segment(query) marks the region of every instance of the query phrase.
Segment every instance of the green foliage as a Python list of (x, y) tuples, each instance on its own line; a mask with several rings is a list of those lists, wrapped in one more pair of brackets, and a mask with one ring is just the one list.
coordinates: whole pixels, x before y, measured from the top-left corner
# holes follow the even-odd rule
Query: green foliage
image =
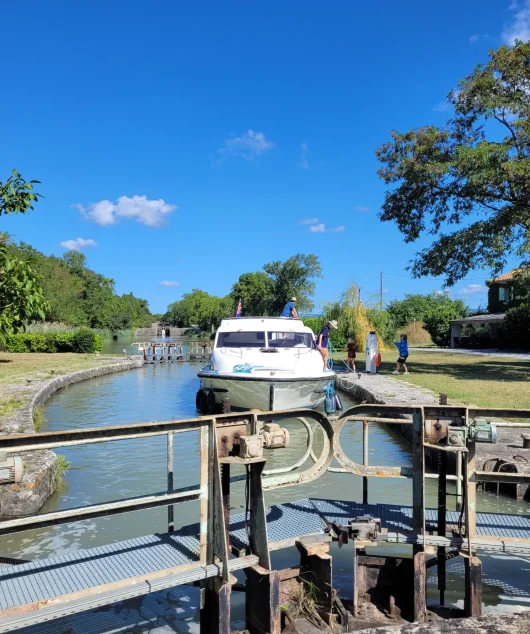
[(530, 304), (525, 304), (508, 310), (504, 319), (503, 326), (504, 340), (507, 347), (530, 350)]
[(235, 308), (241, 298), (244, 314), (250, 316), (265, 316), (269, 314), (274, 295), (274, 283), (271, 277), (264, 272), (260, 271), (254, 273), (245, 273), (240, 276), (237, 282), (233, 285), (230, 297)]
[(37, 433), (41, 432), (46, 422), (46, 419), (44, 413), (44, 407), (36, 407), (33, 411), (33, 420), (34, 428)]
[(17, 353), (39, 352), (44, 353), (66, 352), (89, 353), (99, 352), (102, 348), (102, 340), (99, 335), (91, 331), (83, 330), (73, 333), (20, 333), (11, 335), (6, 338), (3, 347), (6, 352)]
[(452, 301), (446, 295), (447, 301), (439, 303), (429, 314), (424, 316), (424, 327), (430, 335), (436, 346), (443, 347), (448, 347), (450, 344), (450, 330), (451, 332), (450, 320), (459, 318), (465, 316), (467, 311), (459, 303), (461, 300)]
[(268, 314), (273, 315), (279, 315), (291, 296), (297, 296), (297, 312), (310, 311), (315, 307), (310, 298), (314, 294), (315, 288), (314, 278), (322, 278), (322, 270), (318, 256), (314, 255), (297, 254), (284, 261), (275, 261), (264, 265), (264, 271), (272, 279), (273, 289)]
[(36, 318), (44, 318), (48, 306), (40, 286), (40, 277), (30, 263), (21, 260), (13, 256), (5, 242), (0, 243), (0, 342), (4, 340), (6, 336), (13, 334), (23, 329), (26, 322)]
[(33, 191), (33, 184), (41, 184), (36, 179), (29, 182), (25, 181), (17, 170), (13, 169), (12, 174), (5, 183), (0, 182), (0, 215), (15, 213), (27, 213), (28, 210), (33, 210), (33, 206), (41, 195)]
[(70, 468), (70, 463), (65, 456), (58, 454), (57, 456), (58, 460), (56, 473), (55, 476), (55, 483), (58, 490), (62, 489), (65, 485), (65, 479), (64, 481), (66, 471)]
[(9, 417), (24, 404), (22, 400), (14, 397), (9, 397), (0, 401), (0, 417)]
[(452, 285), (474, 268), (487, 267), (496, 272), (501, 271), (510, 253), (527, 262), (530, 256), (530, 94), (526, 87), (530, 81), (530, 42), (519, 42), (512, 48), (504, 46), (489, 53), (490, 61), (477, 67), (447, 96), (455, 111), (454, 117), (442, 127), (426, 126), (403, 133), (392, 131), (392, 140), (382, 145), (375, 153), (383, 166), (379, 171), (380, 177), (393, 188), (386, 193), (380, 219), (395, 222), (407, 241), (414, 242), (426, 231), (438, 236), (432, 246), (418, 253), (412, 265), (412, 274), (416, 277), (427, 275), (443, 275), (447, 285)]
[(184, 294), (181, 300), (173, 303), (168, 306), (168, 310), (162, 319), (173, 326), (182, 327), (197, 325), (204, 331), (212, 331), (218, 326), (222, 318), (235, 315), (235, 311), (230, 298), (222, 298), (210, 295), (206, 292), (199, 289), (193, 289), (191, 293)]
[(73, 351), (79, 353), (85, 353), (100, 352), (102, 348), (102, 340), (100, 336), (89, 330), (82, 330), (72, 335), (72, 343)]
[(114, 281), (88, 268), (85, 255), (76, 251), (66, 252), (62, 258), (47, 256), (24, 243), (18, 245), (10, 244), (9, 249), (14, 257), (32, 263), (33, 268), (40, 274), (44, 297), (49, 302), (45, 314), (45, 320), (53, 322), (62, 322), (72, 326), (107, 329), (113, 332), (141, 327), (148, 327), (154, 320), (149, 310), (147, 301), (136, 297), (131, 293), (119, 296), (114, 293)]
[(462, 315), (466, 314), (466, 306), (464, 300), (452, 300), (447, 293), (442, 293), (434, 291), (428, 294), (406, 294), (404, 300), (394, 300), (388, 304), (387, 309), (388, 313), (390, 314), (397, 329), (402, 328), (413, 321), (422, 322), (441, 305), (449, 305), (454, 306), (455, 310)]

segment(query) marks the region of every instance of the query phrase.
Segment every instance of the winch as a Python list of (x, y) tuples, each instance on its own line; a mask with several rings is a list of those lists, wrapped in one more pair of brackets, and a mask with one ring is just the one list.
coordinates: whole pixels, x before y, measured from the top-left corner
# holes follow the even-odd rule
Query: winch
[(24, 471), (24, 467), (22, 457), (8, 455), (8, 452), (0, 452), (0, 484), (17, 483), (21, 482)]

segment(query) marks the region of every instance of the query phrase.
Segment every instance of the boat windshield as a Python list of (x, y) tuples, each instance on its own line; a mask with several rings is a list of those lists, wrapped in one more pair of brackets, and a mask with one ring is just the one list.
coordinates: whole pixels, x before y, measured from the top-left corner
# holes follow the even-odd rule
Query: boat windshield
[(309, 348), (313, 347), (313, 338), (311, 333), (299, 333), (289, 332), (285, 333), (279, 332), (268, 332), (268, 346), (272, 348)]
[(239, 332), (219, 332), (217, 343), (218, 348), (226, 347), (231, 348), (245, 348), (256, 347), (261, 348), (265, 346), (265, 333), (262, 332), (237, 331)]

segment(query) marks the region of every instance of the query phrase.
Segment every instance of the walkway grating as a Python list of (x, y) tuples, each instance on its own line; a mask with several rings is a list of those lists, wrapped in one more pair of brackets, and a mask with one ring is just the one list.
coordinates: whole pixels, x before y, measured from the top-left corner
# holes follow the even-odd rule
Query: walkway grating
[[(215, 569), (209, 570), (199, 564), (199, 524), (193, 524), (170, 534), (154, 534), (100, 547), (80, 551), (65, 555), (0, 569), (0, 611), (40, 602), (44, 605), (54, 598), (100, 586), (109, 586), (109, 599), (119, 600), (119, 590), (111, 590), (112, 584), (134, 577), (147, 578), (155, 572), (186, 565), (191, 570), (173, 577), (174, 585), (187, 582), (190, 577), (203, 578), (216, 574)], [(347, 501), (312, 498), (272, 506), (267, 511), (268, 536), (271, 549), (293, 545), (301, 535), (324, 534), (327, 520), (343, 524), (349, 519), (367, 514), (381, 519), (382, 527), (402, 533), (412, 532), (412, 507), (400, 505), (378, 504), (365, 504)], [(530, 539), (530, 516), (486, 513), (477, 513), (477, 537), (517, 538)], [(244, 513), (231, 516), (231, 542), (238, 549), (248, 549), (248, 539)], [(92, 598), (84, 598), (77, 609), (72, 605), (71, 614), (105, 604), (100, 592)], [(433, 528), (436, 521), (436, 509), (426, 509), (426, 528)], [(7, 621), (13, 625), (13, 620), (0, 612), (0, 632), (7, 632)], [(44, 625), (22, 630), (27, 634), (47, 634)], [(448, 524), (457, 526), (460, 513), (448, 512)], [(135, 592), (139, 596), (155, 588), (155, 582)], [(67, 604), (63, 603), (62, 616), (66, 613)], [(238, 567), (252, 564), (250, 559)], [(124, 596), (131, 594), (129, 589), (123, 590)]]

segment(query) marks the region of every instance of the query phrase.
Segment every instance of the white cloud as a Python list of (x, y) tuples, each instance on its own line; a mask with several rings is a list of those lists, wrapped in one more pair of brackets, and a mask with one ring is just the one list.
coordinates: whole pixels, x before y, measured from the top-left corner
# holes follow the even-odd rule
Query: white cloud
[(478, 293), (483, 293), (487, 291), (487, 288), (481, 284), (469, 284), (469, 285), (465, 287), (458, 290), (458, 293), (462, 295), (470, 295)]
[(487, 33), (483, 33), (485, 34), (474, 34), (469, 37), (469, 42), (473, 44), (478, 42), (482, 40), (488, 40), (489, 38), (489, 34)]
[(433, 111), (442, 112), (449, 110), (450, 106), (450, 104), (446, 101), (444, 101), (433, 107)]
[(61, 246), (69, 250), (73, 250), (80, 251), (84, 248), (91, 247), (96, 247), (97, 243), (92, 239), (88, 239), (79, 238), (75, 239), (67, 240), (59, 242)]
[(300, 224), (307, 225), (311, 225), (315, 224), (319, 222), (319, 218), (315, 218), (317, 217), (313, 218), (310, 218), (304, 219), (300, 221)]
[(224, 143), (224, 147), (218, 150), (219, 154), (223, 155), (223, 158), (229, 156), (241, 156), (250, 162), (254, 161), (257, 157), (265, 152), (274, 148), (276, 144), (267, 140), (263, 132), (256, 132), (249, 130), (240, 137), (226, 139)]
[(387, 288), (383, 288), (383, 293), (388, 293), (389, 292)]
[(303, 169), (309, 170), (310, 166), (308, 160), (309, 148), (307, 142), (302, 142), (301, 145), (300, 160), (298, 164), (299, 167)]
[(530, 0), (526, 0), (519, 5), (513, 1), (508, 10), (515, 11), (512, 21), (508, 24), (505, 24), (502, 33), (502, 37), (505, 43), (510, 45), (514, 45), (516, 40), (526, 41), (530, 40)]
[(344, 226), (338, 226), (334, 228), (332, 228), (326, 229), (324, 222), (319, 224), (315, 225), (309, 227), (310, 231), (314, 233), (337, 232), (342, 232), (346, 229), (345, 228)]
[(181, 283), (177, 281), (173, 281), (163, 280), (164, 281), (160, 281), (159, 284), (168, 287), (173, 287), (181, 285), (179, 284)]
[(166, 203), (163, 199), (154, 200), (150, 200), (145, 196), (140, 196), (136, 195), (132, 197), (124, 196), (119, 197), (115, 203), (108, 200), (102, 200), (95, 203), (91, 203), (86, 207), (79, 204), (72, 205), (73, 208), (77, 209), (88, 219), (102, 226), (112, 225), (118, 223), (119, 218), (132, 219), (147, 226), (154, 227), (158, 227), (162, 225), (166, 215), (178, 208), (175, 205)]
[(365, 213), (369, 211), (369, 208), (366, 206), (361, 206), (359, 205), (354, 207), (354, 211), (360, 212), (361, 213)]

